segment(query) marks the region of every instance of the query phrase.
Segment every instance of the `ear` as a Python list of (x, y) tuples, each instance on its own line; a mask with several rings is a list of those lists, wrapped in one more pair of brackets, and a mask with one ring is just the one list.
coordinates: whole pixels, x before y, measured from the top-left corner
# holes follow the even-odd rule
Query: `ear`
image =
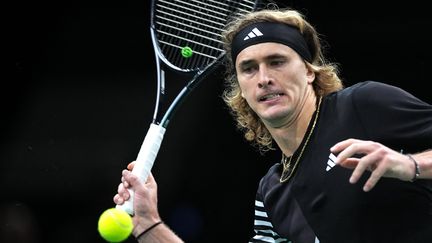
[(314, 71), (306, 65), (307, 71), (306, 75), (308, 83), (310, 84), (314, 82), (316, 76)]

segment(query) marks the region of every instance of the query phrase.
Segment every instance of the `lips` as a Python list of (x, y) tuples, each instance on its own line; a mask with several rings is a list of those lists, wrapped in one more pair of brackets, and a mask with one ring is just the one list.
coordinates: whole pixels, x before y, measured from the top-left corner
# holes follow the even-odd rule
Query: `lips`
[(270, 99), (275, 99), (283, 95), (283, 93), (268, 93), (270, 94), (266, 94), (260, 97), (259, 100), (260, 102), (265, 101), (272, 100)]

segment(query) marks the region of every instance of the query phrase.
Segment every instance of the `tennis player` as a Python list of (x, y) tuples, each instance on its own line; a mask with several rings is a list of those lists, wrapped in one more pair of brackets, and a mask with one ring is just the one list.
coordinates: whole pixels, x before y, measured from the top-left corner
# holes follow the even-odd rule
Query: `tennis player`
[[(375, 81), (365, 81), (345, 88), (339, 76), (338, 66), (326, 60), (322, 53), (320, 35), (299, 11), (288, 9), (274, 10), (263, 10), (248, 14), (230, 23), (224, 33), (224, 38), (227, 60), (227, 72), (226, 87), (223, 97), (247, 140), (264, 152), (276, 148), (280, 150), (282, 159), (274, 164), (262, 178), (256, 191), (254, 233), (249, 242), (340, 243), (370, 243), (399, 242), (432, 243), (432, 144), (432, 105), (397, 87)], [(114, 199), (115, 204), (122, 204), (129, 196), (126, 187), (135, 190), (134, 235), (139, 236), (138, 242), (183, 242), (180, 238), (161, 221), (157, 208), (157, 184), (151, 175), (146, 183), (141, 183), (129, 170), (134, 167), (132, 162), (122, 175), (122, 182)]]

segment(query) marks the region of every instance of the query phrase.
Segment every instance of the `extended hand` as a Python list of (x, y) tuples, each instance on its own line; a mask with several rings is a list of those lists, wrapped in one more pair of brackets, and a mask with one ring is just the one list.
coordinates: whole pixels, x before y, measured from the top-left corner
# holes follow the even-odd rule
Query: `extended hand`
[[(368, 170), (372, 172), (370, 177), (366, 182), (363, 188), (364, 191), (370, 191), (377, 183), (381, 177), (389, 177), (407, 181), (411, 180), (414, 176), (415, 170), (415, 165), (408, 157), (377, 142), (354, 139), (347, 139), (336, 144), (330, 149), (333, 154), (338, 154), (335, 162), (343, 167), (354, 170), (350, 178), (350, 183), (356, 183), (365, 171)], [(361, 158), (355, 158), (354, 155), (361, 155)]]

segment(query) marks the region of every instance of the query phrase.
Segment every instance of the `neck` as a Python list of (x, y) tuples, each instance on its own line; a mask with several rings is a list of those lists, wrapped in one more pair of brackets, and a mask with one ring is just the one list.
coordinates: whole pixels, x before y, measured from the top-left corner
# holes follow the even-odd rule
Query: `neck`
[(312, 122), (311, 119), (316, 109), (317, 99), (316, 95), (313, 92), (313, 95), (308, 96), (302, 106), (299, 110), (298, 114), (289, 125), (283, 127), (270, 129), (269, 130), (271, 134), (278, 146), (285, 155), (289, 157), (295, 152), (301, 143), (306, 133), (309, 123)]

